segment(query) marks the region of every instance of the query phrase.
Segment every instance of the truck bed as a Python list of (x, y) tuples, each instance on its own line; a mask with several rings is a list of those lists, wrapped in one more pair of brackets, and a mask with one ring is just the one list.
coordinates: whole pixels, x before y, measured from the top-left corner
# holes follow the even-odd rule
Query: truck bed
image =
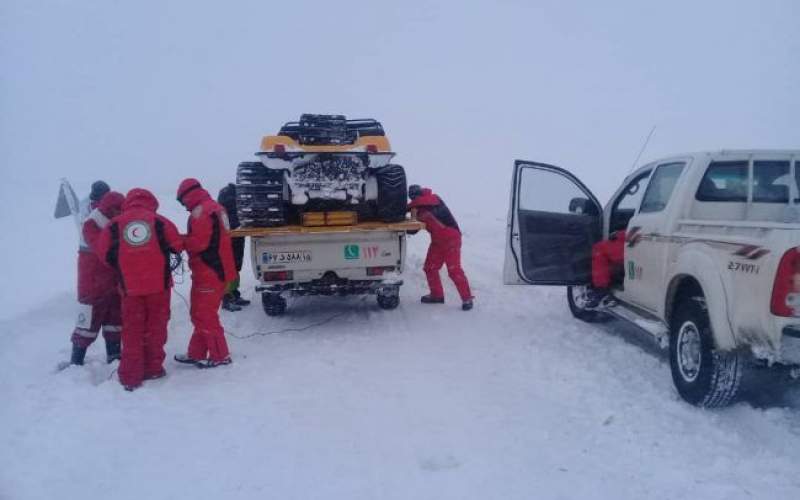
[(333, 226), (306, 226), (294, 225), (275, 227), (251, 228), (238, 228), (231, 231), (231, 237), (256, 237), (303, 234), (340, 233), (380, 231), (412, 231), (424, 229), (424, 224), (416, 220), (411, 219), (402, 222), (392, 223), (370, 222), (360, 223), (355, 225)]

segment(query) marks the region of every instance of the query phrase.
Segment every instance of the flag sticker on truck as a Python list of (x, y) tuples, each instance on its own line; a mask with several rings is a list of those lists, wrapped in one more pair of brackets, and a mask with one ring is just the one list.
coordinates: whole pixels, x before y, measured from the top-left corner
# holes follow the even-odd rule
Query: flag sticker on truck
[(283, 264), (304, 263), (313, 261), (311, 251), (307, 250), (297, 250), (295, 251), (265, 252), (262, 253), (262, 264), (272, 265), (275, 264)]
[(643, 267), (637, 264), (633, 261), (628, 261), (627, 269), (626, 278), (630, 280), (639, 280), (643, 279)]
[(360, 257), (360, 249), (359, 245), (355, 244), (349, 244), (344, 246), (344, 258), (347, 260), (358, 260)]

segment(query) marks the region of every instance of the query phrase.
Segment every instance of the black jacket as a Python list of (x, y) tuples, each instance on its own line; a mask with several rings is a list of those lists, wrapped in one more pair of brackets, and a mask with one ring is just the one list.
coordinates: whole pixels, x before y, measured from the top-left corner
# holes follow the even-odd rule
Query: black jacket
[(231, 229), (239, 228), (240, 224), (238, 217), (236, 206), (236, 195), (235, 184), (230, 183), (221, 189), (218, 196), (217, 202), (224, 207), (227, 213)]

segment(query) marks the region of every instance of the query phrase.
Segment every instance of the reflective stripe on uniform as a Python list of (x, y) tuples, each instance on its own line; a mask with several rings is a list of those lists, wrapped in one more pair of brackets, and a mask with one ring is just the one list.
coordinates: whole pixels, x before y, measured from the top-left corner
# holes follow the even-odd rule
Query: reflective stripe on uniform
[(74, 331), (74, 334), (81, 336), (81, 337), (93, 339), (97, 337), (98, 336), (98, 332), (93, 332), (84, 328), (76, 327)]

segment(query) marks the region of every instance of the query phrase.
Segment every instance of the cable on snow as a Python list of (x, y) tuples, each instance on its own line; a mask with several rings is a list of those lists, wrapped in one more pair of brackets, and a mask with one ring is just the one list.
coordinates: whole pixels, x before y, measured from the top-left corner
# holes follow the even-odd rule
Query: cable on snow
[[(265, 336), (306, 331), (329, 323), (338, 318), (347, 314), (347, 311), (343, 311), (332, 315), (322, 320), (300, 327), (292, 327), (278, 330), (261, 332), (257, 331), (244, 335), (240, 335), (225, 328), (225, 334), (237, 339), (246, 339), (258, 336)], [(179, 291), (172, 289), (182, 300), (189, 311), (190, 307), (188, 300)], [(360, 301), (363, 302), (364, 298)]]

